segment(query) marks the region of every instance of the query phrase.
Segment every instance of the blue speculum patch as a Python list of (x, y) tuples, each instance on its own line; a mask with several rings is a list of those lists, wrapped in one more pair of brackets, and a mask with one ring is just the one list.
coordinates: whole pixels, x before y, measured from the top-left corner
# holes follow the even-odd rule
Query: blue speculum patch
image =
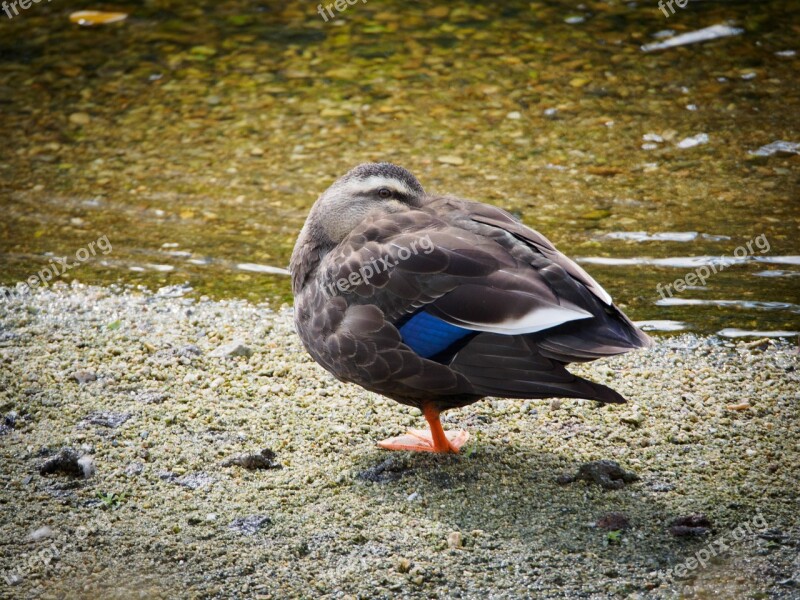
[(419, 355), (425, 358), (433, 356), (444, 350), (457, 341), (473, 333), (472, 330), (453, 325), (423, 311), (413, 316), (399, 329), (404, 343), (410, 347)]

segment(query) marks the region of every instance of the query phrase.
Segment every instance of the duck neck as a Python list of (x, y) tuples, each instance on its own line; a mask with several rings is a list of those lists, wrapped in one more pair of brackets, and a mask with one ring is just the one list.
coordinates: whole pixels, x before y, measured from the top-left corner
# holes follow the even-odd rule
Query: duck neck
[(327, 240), (327, 235), (315, 224), (306, 222), (296, 242), (290, 261), (290, 270), (292, 278), (292, 286), (293, 294), (297, 295), (301, 290), (309, 278), (317, 268), (324, 257), (330, 250), (330, 244)]

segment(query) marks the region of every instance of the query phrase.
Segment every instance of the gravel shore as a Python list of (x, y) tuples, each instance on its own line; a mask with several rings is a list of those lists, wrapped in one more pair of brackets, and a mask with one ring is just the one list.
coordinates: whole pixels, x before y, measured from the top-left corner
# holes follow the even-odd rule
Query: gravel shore
[[(73, 283), (0, 303), (0, 598), (13, 598), (774, 598), (800, 598), (800, 524), (798, 495), (800, 423), (797, 346), (785, 340), (731, 341), (687, 335), (660, 338), (656, 348), (572, 369), (616, 389), (630, 400), (627, 405), (600, 407), (589, 401), (487, 400), (444, 415), (445, 428), (465, 427), (473, 437), (459, 456), (414, 455), (381, 451), (375, 441), (425, 424), (417, 411), (335, 380), (308, 358), (293, 330), (290, 309), (237, 301), (209, 301), (177, 286), (152, 292), (121, 287), (98, 288)], [(638, 478), (615, 479), (609, 490), (591, 480), (597, 460), (611, 460)]]

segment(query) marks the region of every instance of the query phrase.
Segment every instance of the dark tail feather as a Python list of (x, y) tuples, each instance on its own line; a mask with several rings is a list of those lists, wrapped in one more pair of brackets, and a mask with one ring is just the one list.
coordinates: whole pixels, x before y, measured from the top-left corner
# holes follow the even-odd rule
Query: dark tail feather
[(615, 391), (603, 385), (594, 383), (570, 373), (560, 362), (541, 355), (533, 343), (525, 336), (509, 336), (487, 333), (482, 333), (474, 338), (457, 353), (450, 364), (450, 368), (466, 377), (477, 394), (500, 397), (517, 398), (546, 398), (557, 397), (590, 399), (606, 403), (624, 403), (625, 399)]
[(625, 353), (634, 349), (654, 346), (652, 338), (638, 328), (616, 307), (605, 307), (606, 312), (596, 315), (594, 319), (577, 321), (535, 334), (531, 334), (532, 339), (543, 356), (565, 363), (574, 362), (584, 362)]

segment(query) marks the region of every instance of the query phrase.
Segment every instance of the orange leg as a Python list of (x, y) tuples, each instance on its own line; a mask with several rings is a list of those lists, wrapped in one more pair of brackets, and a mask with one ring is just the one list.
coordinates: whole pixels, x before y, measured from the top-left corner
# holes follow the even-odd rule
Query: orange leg
[(458, 453), (460, 449), (469, 439), (469, 435), (466, 431), (460, 430), (444, 432), (439, 419), (440, 411), (430, 404), (424, 404), (423, 413), (430, 427), (430, 431), (410, 430), (407, 434), (381, 441), (377, 444), (384, 449), (431, 452), (440, 453)]

